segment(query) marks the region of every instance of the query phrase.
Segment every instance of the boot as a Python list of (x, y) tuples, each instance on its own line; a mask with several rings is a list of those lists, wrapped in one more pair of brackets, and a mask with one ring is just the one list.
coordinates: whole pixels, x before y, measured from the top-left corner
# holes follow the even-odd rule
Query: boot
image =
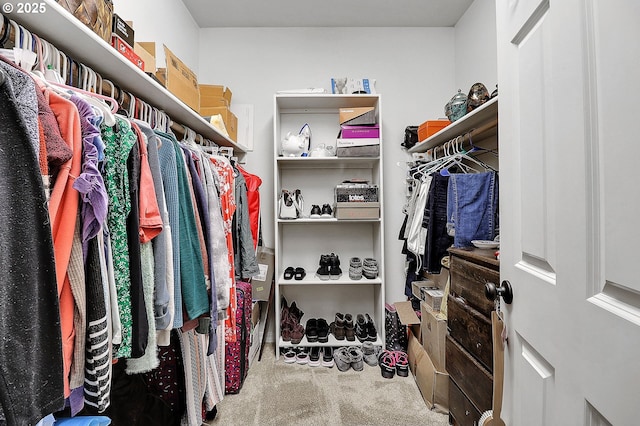
[(390, 351), (402, 351), (406, 352), (408, 344), (407, 340), (406, 327), (401, 324), (395, 306), (386, 303), (385, 308), (385, 321), (386, 343), (386, 349)]
[(316, 273), (319, 279), (324, 280), (330, 280), (330, 268), (331, 264), (330, 255), (324, 255), (324, 254), (320, 256), (319, 267)]
[(342, 274), (342, 271), (340, 267), (340, 261), (338, 255), (331, 253), (329, 256), (329, 263), (330, 267), (329, 271), (330, 277), (331, 279), (336, 280), (340, 278)]

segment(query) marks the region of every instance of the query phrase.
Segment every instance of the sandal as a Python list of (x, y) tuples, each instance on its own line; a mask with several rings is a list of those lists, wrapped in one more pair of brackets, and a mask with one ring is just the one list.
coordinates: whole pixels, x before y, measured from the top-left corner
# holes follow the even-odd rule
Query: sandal
[(294, 275), (295, 280), (301, 280), (306, 276), (306, 272), (304, 268), (300, 267), (296, 267), (298, 268), (295, 268)]
[(284, 272), (283, 277), (285, 280), (289, 280), (293, 278), (294, 276), (295, 271), (293, 267), (287, 267)]

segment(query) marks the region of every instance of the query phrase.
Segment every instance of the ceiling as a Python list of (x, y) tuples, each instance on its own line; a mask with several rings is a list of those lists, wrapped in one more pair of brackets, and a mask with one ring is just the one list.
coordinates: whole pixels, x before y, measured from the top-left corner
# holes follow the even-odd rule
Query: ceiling
[(218, 27), (449, 27), (454, 26), (474, 0), (324, 0), (319, 2), (308, 0), (273, 0), (269, 1), (235, 0), (182, 0), (197, 23), (201, 28)]

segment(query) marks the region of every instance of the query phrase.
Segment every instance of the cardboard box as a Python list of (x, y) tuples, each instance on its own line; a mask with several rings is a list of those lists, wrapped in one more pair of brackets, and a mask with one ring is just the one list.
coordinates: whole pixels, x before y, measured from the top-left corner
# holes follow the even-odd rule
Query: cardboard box
[(380, 206), (379, 202), (336, 202), (335, 217), (338, 219), (378, 219), (380, 216)]
[(337, 138), (336, 148), (346, 147), (363, 146), (376, 145), (380, 145), (380, 138)]
[[(145, 45), (141, 43), (136, 42), (134, 45), (134, 52), (141, 58), (144, 63), (144, 67), (143, 71), (150, 73), (155, 73), (157, 69), (156, 67), (155, 50), (155, 43), (145, 43)], [(153, 46), (152, 51), (148, 50), (145, 46), (154, 45)]]
[(418, 141), (421, 142), (444, 128), (452, 123), (448, 120), (428, 120), (420, 125), (418, 128)]
[(342, 125), (340, 134), (341, 138), (348, 139), (352, 138), (356, 139), (361, 138), (375, 138), (379, 139), (380, 135), (380, 129), (378, 124), (373, 125), (365, 126)]
[(420, 289), (424, 287), (432, 288), (436, 286), (435, 285), (432, 281), (428, 280), (425, 280), (421, 281), (412, 281), (412, 292), (413, 296), (417, 298), (422, 300), (421, 297)]
[(439, 312), (441, 310), (441, 306), (444, 295), (443, 291), (437, 288), (431, 287), (420, 287), (420, 298), (425, 304), (427, 308), (433, 311)]
[(168, 49), (166, 45), (163, 45), (166, 59), (166, 78), (165, 87), (180, 100), (197, 112), (199, 108), (199, 94), (197, 77), (195, 73), (191, 70), (176, 56)]
[(275, 268), (275, 256), (274, 249), (260, 246), (257, 253), (257, 260), (260, 271), (260, 275), (252, 278), (252, 296), (253, 300), (257, 300), (268, 301)]
[(199, 84), (200, 100), (200, 108), (217, 107), (229, 107), (231, 103), (232, 93), (230, 89), (220, 85), (209, 85)]
[(410, 301), (405, 301), (393, 303), (396, 309), (401, 323), (406, 326), (409, 331), (410, 328), (417, 340), (421, 339), (420, 324), (420, 320), (413, 309), (412, 305)]
[(203, 116), (210, 117), (216, 115), (221, 115), (227, 131), (231, 140), (236, 141), (237, 139), (237, 117), (230, 111), (228, 107), (210, 107), (200, 108), (200, 114)]
[(430, 358), (414, 334), (411, 331), (409, 335), (408, 352), (408, 356), (411, 370), (414, 375), (417, 385), (427, 406), (431, 409), (439, 413), (448, 414), (449, 410), (449, 375), (445, 372), (441, 372), (436, 369)]
[(445, 365), (445, 343), (447, 331), (447, 320), (441, 316), (440, 312), (431, 310), (424, 302), (421, 302), (421, 322), (422, 344), (430, 358), (437, 371), (446, 371)]
[(134, 43), (134, 31), (132, 27), (124, 20), (116, 14), (113, 14), (112, 23), (112, 34), (116, 35), (122, 39), (129, 47), (129, 48), (133, 49)]
[(358, 107), (354, 108), (339, 108), (339, 124), (356, 125), (369, 125), (376, 124), (375, 109), (374, 107)]
[(156, 78), (162, 85), (162, 86), (166, 87), (167, 73), (167, 69), (165, 68), (158, 68), (155, 73)]
[(119, 37), (113, 34), (111, 42), (112, 46), (121, 54), (125, 57), (137, 67), (144, 71), (145, 65), (144, 61), (134, 52), (134, 50)]

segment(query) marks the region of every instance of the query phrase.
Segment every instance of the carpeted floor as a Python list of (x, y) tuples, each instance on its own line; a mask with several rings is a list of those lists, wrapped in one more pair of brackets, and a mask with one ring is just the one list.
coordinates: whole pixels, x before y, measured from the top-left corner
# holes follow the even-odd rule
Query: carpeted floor
[(275, 360), (273, 345), (267, 345), (264, 349), (262, 360), (253, 362), (240, 394), (226, 396), (218, 405), (217, 418), (207, 424), (228, 426), (239, 425), (279, 426), (296, 425), (313, 426), (366, 425), (443, 426), (448, 425), (448, 416), (436, 413), (428, 409), (412, 376), (386, 379), (381, 376), (379, 367), (372, 367), (365, 364), (363, 372), (357, 372), (352, 369), (341, 373), (337, 368), (313, 367), (306, 365), (284, 363), (283, 358)]

